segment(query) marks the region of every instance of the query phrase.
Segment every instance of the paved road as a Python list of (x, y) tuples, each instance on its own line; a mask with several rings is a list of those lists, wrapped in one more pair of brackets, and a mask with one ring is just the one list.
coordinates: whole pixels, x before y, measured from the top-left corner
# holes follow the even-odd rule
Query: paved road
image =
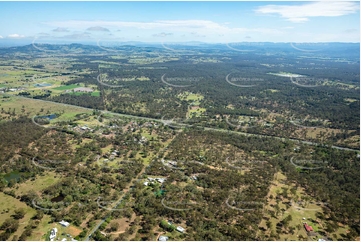
[[(226, 130), (222, 129), (196, 126), (200, 128), (204, 128), (204, 130), (212, 131), (229, 133), (245, 135), (245, 136), (262, 137), (278, 139), (278, 140), (285, 141), (289, 140), (290, 141), (297, 142), (309, 145), (320, 145), (312, 142), (294, 139), (288, 138), (290, 139), (275, 136), (255, 134), (243, 132)], [(109, 114), (121, 117), (125, 117), (135, 119), (140, 119), (164, 123), (164, 120), (144, 117), (124, 114), (115, 113), (108, 111), (100, 111), (104, 114)], [(92, 111), (95, 109), (73, 105), (60, 103), (49, 101), (38, 99), (34, 99), (20, 96), (10, 95), (11, 96), (39, 101), (40, 102), (45, 102), (60, 105), (71, 107), (80, 108)], [(89, 241), (90, 238), (99, 228), (111, 214), (110, 213), (100, 221), (91, 231), (85, 239), (85, 241)], [(334, 146), (330, 147), (341, 150), (354, 151), (358, 151), (360, 150)], [(117, 207), (122, 201), (122, 200), (127, 193), (124, 193), (121, 197), (116, 203), (113, 207), (113, 209)], [(137, 180), (140, 175), (144, 173), (145, 166), (143, 169), (132, 182), (128, 184), (128, 189), (130, 188), (130, 184), (136, 180)], [(175, 123), (184, 127), (190, 127), (192, 126), (187, 124)]]
[[(204, 128), (205, 130), (209, 130), (221, 132), (227, 132), (231, 133), (240, 134), (247, 136), (261, 137), (272, 138), (280, 140), (285, 142), (286, 141), (288, 140), (293, 142), (297, 142), (309, 145), (313, 145), (316, 146), (321, 144), (317, 143), (301, 140), (290, 138), (286, 138), (275, 136), (265, 135), (249, 133), (237, 131), (231, 131), (222, 129), (212, 128)], [(342, 150), (353, 151), (359, 151), (361, 150), (336, 146), (332, 145), (331, 148)]]
[[(321, 144), (317, 143), (301, 140), (290, 138), (286, 138), (275, 136), (257, 134), (249, 133), (238, 131), (232, 131), (223, 129), (198, 126), (200, 128), (204, 128), (204, 130), (214, 131), (221, 132), (225, 132), (244, 135), (247, 136), (261, 137), (278, 139), (279, 140), (284, 141), (288, 140), (290, 141), (297, 142), (309, 145), (314, 145), (316, 146)], [(166, 121), (166, 120), (137, 116), (125, 114), (121, 114), (108, 111), (101, 111), (103, 115), (104, 114), (110, 114), (116, 116), (129, 118), (136, 119), (140, 119), (149, 121), (153, 121), (163, 123), (167, 122)], [(55, 102), (45, 100), (29, 98), (21, 96), (17, 96), (9, 94), (6, 95), (27, 99), (36, 100), (40, 102), (45, 102), (60, 105), (71, 107), (80, 108), (92, 111), (94, 111), (94, 109), (74, 105)], [(354, 149), (336, 146), (332, 145), (331, 147), (335, 149), (350, 151), (354, 151), (358, 152), (361, 150), (357, 149)], [(189, 125), (175, 122), (171, 124), (176, 124), (178, 128), (180, 125), (184, 127), (191, 127), (191, 125)]]

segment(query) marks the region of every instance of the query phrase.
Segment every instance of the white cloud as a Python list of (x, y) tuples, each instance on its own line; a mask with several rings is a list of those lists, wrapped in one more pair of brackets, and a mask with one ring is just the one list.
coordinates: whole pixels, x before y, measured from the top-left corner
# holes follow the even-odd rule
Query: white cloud
[(172, 33), (167, 33), (163, 32), (161, 33), (155, 34), (152, 36), (157, 37), (162, 37), (171, 36), (174, 34)]
[(0, 39), (2, 39), (4, 37), (0, 35)]
[(57, 32), (68, 32), (70, 31), (65, 28), (61, 28), (59, 27), (55, 29), (52, 31)]
[(356, 29), (347, 29), (342, 32), (344, 33), (348, 33), (346, 34), (352, 33), (356, 33), (360, 32)]
[(308, 3), (300, 5), (268, 5), (259, 7), (255, 11), (261, 14), (277, 14), (291, 22), (300, 23), (308, 21), (310, 17), (334, 17), (346, 15), (350, 14), (355, 13), (359, 10), (359, 2), (333, 2), (325, 1), (323, 2)]
[(51, 34), (42, 32), (37, 34), (39, 36), (51, 36), (49, 35)]
[(280, 31), (276, 29), (266, 29), (260, 28), (256, 29), (238, 28), (231, 28), (227, 26), (219, 24), (215, 22), (207, 20), (163, 20), (148, 22), (132, 22), (110, 21), (83, 21), (69, 20), (71, 21), (54, 22), (50, 22), (44, 23), (51, 26), (59, 26), (63, 28), (71, 28), (81, 30), (95, 26), (105, 26), (109, 28), (122, 28), (145, 29), (149, 30), (156, 29), (165, 31), (174, 31), (175, 29), (180, 32), (191, 32), (196, 30), (201, 34), (213, 33), (222, 34), (231, 33), (235, 34), (238, 33), (251, 32), (274, 33), (279, 33)]
[(203, 38), (207, 36), (204, 35), (200, 35), (196, 32), (193, 32), (191, 33), (190, 34), (195, 37), (202, 37)]
[(23, 38), (26, 36), (23, 35), (15, 34), (11, 34), (6, 37), (11, 38)]
[(94, 26), (96, 27), (90, 27), (86, 29), (89, 31), (98, 31), (109, 32), (109, 29), (99, 26)]
[(123, 27), (127, 27), (143, 29), (166, 28), (182, 27), (191, 28), (223, 28), (222, 26), (214, 22), (205, 20), (165, 20), (149, 22), (132, 22), (110, 21), (79, 21), (69, 20), (71, 21), (55, 22), (50, 22), (46, 24), (53, 25), (57, 25), (66, 28), (70, 27), (77, 28), (89, 28), (95, 25), (102, 26), (122, 28)]
[(60, 38), (65, 39), (88, 39), (92, 36), (89, 33), (85, 32), (83, 33), (75, 33), (68, 35), (63, 36)]

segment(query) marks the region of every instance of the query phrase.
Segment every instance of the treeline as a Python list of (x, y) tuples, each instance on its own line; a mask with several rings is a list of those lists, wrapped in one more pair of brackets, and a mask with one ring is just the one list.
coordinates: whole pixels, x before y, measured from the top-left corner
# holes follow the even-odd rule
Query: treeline
[[(87, 74), (83, 77), (72, 80), (66, 84), (84, 83), (89, 84), (97, 84), (102, 94), (103, 106), (112, 111), (143, 116), (156, 117), (156, 113), (173, 115), (177, 109), (178, 117), (184, 117), (185, 111), (189, 103), (181, 101), (175, 97), (181, 92), (188, 91), (201, 94), (205, 97), (200, 106), (207, 109), (207, 116), (222, 114), (254, 115), (258, 114), (251, 108), (264, 109), (281, 114), (288, 111), (301, 118), (308, 116), (325, 120), (330, 120), (332, 128), (358, 129), (359, 119), (359, 92), (355, 89), (344, 89), (334, 86), (320, 86), (313, 88), (304, 88), (292, 84), (289, 78), (270, 75), (269, 72), (292, 72), (318, 78), (326, 78), (348, 82), (352, 82), (359, 77), (359, 71), (350, 64), (338, 63), (335, 71), (330, 71), (335, 64), (331, 61), (327, 62), (327, 70), (317, 70), (313, 68), (308, 68), (308, 60), (298, 61), (297, 68), (288, 65), (286, 69), (278, 66), (287, 63), (295, 62), (292, 56), (281, 59), (265, 57), (270, 65), (276, 65), (271, 69), (267, 67), (260, 65), (258, 56), (252, 56), (248, 55), (249, 59), (245, 60), (239, 56), (229, 55), (229, 59), (219, 63), (203, 63), (193, 64), (189, 57), (181, 56), (178, 61), (151, 64), (147, 65), (156, 69), (140, 69), (134, 64), (123, 64), (124, 60), (119, 62), (120, 66), (105, 68), (98, 70), (98, 66), (90, 62), (98, 57), (93, 56), (82, 60), (86, 62), (82, 67), (92, 69), (94, 74)], [(62, 97), (62, 102), (77, 103), (93, 108), (101, 106), (99, 99), (88, 100), (92, 97), (82, 96)], [(248, 88), (235, 86), (226, 82), (226, 77), (230, 73), (229, 81), (234, 77), (256, 79), (253, 86)], [(114, 85), (122, 85), (122, 87), (112, 88), (97, 83), (96, 76), (100, 73), (106, 73), (111, 81), (102, 80), (106, 83)], [(122, 78), (146, 76), (151, 81), (122, 81)], [(162, 82), (161, 77), (166, 74), (164, 80), (173, 85), (185, 85), (185, 88), (175, 88)], [(348, 97), (357, 101), (350, 103), (345, 102)], [(233, 81), (235, 85), (243, 85), (238, 81)], [(315, 60), (319, 65), (324, 65), (324, 60), (322, 63)], [(202, 58), (202, 54), (192, 58)], [(233, 108), (226, 108), (231, 104)], [(104, 56), (101, 60), (107, 60)]]

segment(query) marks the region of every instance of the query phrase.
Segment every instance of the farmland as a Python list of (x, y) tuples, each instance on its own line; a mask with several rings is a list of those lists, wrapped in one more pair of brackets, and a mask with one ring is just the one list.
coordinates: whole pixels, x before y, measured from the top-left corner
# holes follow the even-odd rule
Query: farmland
[[(180, 53), (170, 53), (170, 48), (126, 46), (110, 49), (100, 46), (76, 45), (44, 45), (45, 49), (28, 51), (31, 46), (1, 49), (6, 55), (0, 59), (0, 154), (1, 201), (0, 240), (49, 240), (51, 228), (58, 228), (57, 240), (157, 240), (161, 235), (173, 240), (353, 240), (360, 237), (356, 228), (359, 221), (359, 188), (355, 181), (359, 181), (359, 84), (354, 81), (360, 75), (357, 65), (330, 59), (315, 60), (312, 65), (298, 56), (281, 54), (287, 47), (275, 45), (265, 54), (261, 48), (253, 53), (237, 53), (226, 47), (222, 49), (196, 47)], [(310, 225), (314, 230), (307, 233), (303, 223)], [(70, 223), (68, 228), (59, 224), (62, 219)], [(67, 53), (74, 49), (79, 50), (79, 55)]]

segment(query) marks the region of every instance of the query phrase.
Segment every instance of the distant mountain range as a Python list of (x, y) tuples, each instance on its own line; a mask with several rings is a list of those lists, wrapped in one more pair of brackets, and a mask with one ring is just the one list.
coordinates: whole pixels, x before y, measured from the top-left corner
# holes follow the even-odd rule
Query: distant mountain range
[[(173, 52), (186, 53), (190, 51), (194, 54), (202, 52), (227, 52), (237, 54), (273, 55), (278, 53), (293, 54), (307, 58), (319, 58), (346, 59), (350, 61), (359, 63), (360, 59), (360, 43), (341, 43), (337, 42), (327, 43), (283, 43), (261, 42), (218, 43), (218, 44), (200, 42), (194, 41), (190, 42), (172, 43), (150, 43), (134, 41), (115, 43), (114, 44), (97, 42), (83, 43), (52, 44), (36, 43), (25, 43), (17, 42), (18, 45), (11, 45), (11, 43), (0, 45), (0, 54), (8, 54), (12, 52), (35, 53), (74, 54), (98, 54), (106, 52), (111, 53), (115, 53), (118, 51), (124, 51), (130, 53), (136, 51), (144, 51), (148, 52), (157, 51), (165, 51), (169, 53)], [(0, 44), (4, 43), (1, 39)]]
[[(318, 43), (312, 42), (303, 43), (289, 42), (241, 42), (219, 43), (210, 43), (198, 41), (178, 42), (152, 42), (130, 41), (126, 41), (122, 42), (112, 41), (107, 40), (98, 42), (94, 40), (92, 41), (79, 41), (81, 40), (72, 41), (68, 40), (64, 41), (59, 40), (59, 41), (54, 40), (50, 41), (47, 40), (49, 44), (71, 44), (73, 43), (87, 45), (95, 45), (95, 46), (99, 43), (100, 45), (113, 46), (121, 44), (122, 45), (145, 46), (159, 46), (164, 45), (189, 46), (193, 45), (197, 46), (201, 45), (205, 46), (233, 44), (242, 44), (247, 45), (247, 44), (256, 46), (257, 45), (277, 45), (290, 44), (306, 46), (309, 45), (318, 45), (322, 46), (327, 45), (360, 45), (360, 43), (333, 42), (316, 42)], [(3, 38), (5, 39), (0, 39), (0, 47), (21, 46), (32, 44), (34, 40), (32, 39), (7, 39)], [(35, 45), (41, 44), (34, 42)]]

